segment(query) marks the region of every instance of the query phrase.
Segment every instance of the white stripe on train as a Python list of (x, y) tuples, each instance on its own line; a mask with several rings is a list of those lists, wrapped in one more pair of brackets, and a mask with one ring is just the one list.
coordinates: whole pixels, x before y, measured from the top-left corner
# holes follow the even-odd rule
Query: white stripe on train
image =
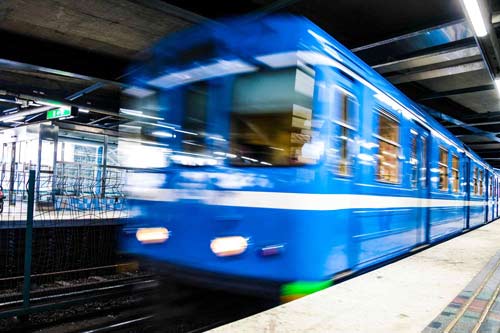
[(484, 200), (476, 201), (466, 201), (461, 199), (453, 200), (390, 196), (375, 195), (341, 194), (321, 194), (299, 193), (273, 192), (241, 191), (192, 190), (160, 189), (149, 189), (143, 192), (139, 188), (129, 189), (129, 198), (134, 198), (153, 201), (168, 202), (191, 199), (201, 201), (208, 205), (255, 208), (262, 208), (298, 210), (332, 211), (346, 209), (373, 209), (396, 208), (433, 207), (487, 206), (488, 202)]

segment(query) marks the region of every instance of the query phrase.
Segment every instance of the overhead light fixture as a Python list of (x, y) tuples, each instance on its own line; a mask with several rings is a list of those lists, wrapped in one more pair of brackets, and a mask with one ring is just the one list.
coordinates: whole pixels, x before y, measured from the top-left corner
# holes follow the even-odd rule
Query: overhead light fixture
[(171, 133), (164, 131), (153, 131), (152, 134), (154, 136), (165, 138), (171, 138), (175, 137), (175, 135)]
[(42, 105), (56, 107), (60, 108), (63, 107), (69, 108), (70, 106), (64, 104), (56, 101), (48, 100), (36, 100), (35, 102)]
[(91, 111), (89, 109), (79, 108), (78, 107), (79, 112), (84, 113), (88, 113)]
[(120, 124), (119, 127), (127, 128), (137, 130), (141, 130), (142, 127), (141, 126), (137, 126), (124, 124)]
[(500, 94), (500, 76), (499, 78), (495, 78), (495, 82), (494, 80), (497, 89)]
[(483, 37), (487, 35), (487, 31), (485, 23), (479, 5), (478, 0), (463, 0), (463, 3), (466, 10), (469, 18), (473, 26), (475, 32), (478, 37)]
[(7, 117), (3, 119), (3, 122), (8, 123), (13, 122), (17, 122), (24, 119), (24, 115), (14, 115), (11, 117)]
[(120, 113), (121, 111), (124, 115), (125, 114), (137, 117), (144, 118), (152, 119), (157, 120), (164, 120), (164, 118), (153, 116), (147, 115), (145, 114), (141, 111), (123, 108), (120, 108)]
[(123, 93), (136, 97), (141, 98), (149, 96), (155, 93), (154, 91), (147, 89), (135, 86), (132, 86), (128, 88), (123, 90)]

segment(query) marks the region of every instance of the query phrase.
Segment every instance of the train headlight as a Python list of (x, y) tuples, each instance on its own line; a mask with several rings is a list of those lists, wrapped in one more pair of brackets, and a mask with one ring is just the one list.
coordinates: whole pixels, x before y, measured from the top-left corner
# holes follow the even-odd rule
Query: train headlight
[(231, 236), (227, 237), (214, 238), (211, 242), (210, 247), (213, 253), (218, 256), (221, 257), (238, 255), (242, 253), (247, 249), (248, 243), (247, 239), (241, 236)]
[(165, 242), (169, 237), (169, 232), (167, 228), (161, 227), (156, 227), (154, 228), (139, 228), (136, 233), (136, 239), (140, 242), (144, 244), (148, 244), (161, 243)]

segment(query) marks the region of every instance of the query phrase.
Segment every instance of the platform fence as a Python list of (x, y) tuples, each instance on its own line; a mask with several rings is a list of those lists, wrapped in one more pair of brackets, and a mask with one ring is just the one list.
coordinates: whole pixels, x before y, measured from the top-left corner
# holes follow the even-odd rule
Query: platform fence
[[(0, 311), (13, 300), (22, 298), (26, 270), (27, 254), (30, 262), (30, 288), (31, 292), (53, 288), (63, 285), (65, 281), (81, 279), (82, 284), (90, 276), (97, 276), (107, 269), (115, 272), (117, 262), (118, 232), (127, 217), (127, 201), (123, 190), (127, 171), (123, 168), (79, 163), (65, 163), (56, 163), (56, 167), (51, 169), (30, 164), (0, 164), (0, 184), (2, 191), (0, 198)], [(33, 201), (29, 202), (28, 182), (31, 170), (36, 175), (33, 181)], [(31, 227), (27, 219), (32, 207), (32, 237), (27, 237), (28, 231)]]

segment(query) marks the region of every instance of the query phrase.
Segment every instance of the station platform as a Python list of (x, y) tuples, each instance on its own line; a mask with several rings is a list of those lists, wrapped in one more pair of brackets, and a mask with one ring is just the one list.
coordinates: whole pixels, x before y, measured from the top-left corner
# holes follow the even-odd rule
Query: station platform
[[(44, 208), (39, 209), (35, 206), (34, 215), (34, 227), (68, 227), (83, 226), (93, 224), (105, 225), (112, 224), (121, 224), (128, 215), (128, 211), (125, 209), (80, 209), (73, 207), (66, 209), (57, 210)], [(4, 210), (0, 215), (0, 229), (24, 228), (26, 226), (27, 210), (27, 205), (24, 201), (22, 204), (11, 206), (5, 203)]]
[(450, 332), (458, 333), (473, 332), (500, 333), (500, 219), (489, 224), (432, 247), (408, 257), (303, 298), (215, 329), (210, 332), (371, 332), (423, 332), (427, 333)]

